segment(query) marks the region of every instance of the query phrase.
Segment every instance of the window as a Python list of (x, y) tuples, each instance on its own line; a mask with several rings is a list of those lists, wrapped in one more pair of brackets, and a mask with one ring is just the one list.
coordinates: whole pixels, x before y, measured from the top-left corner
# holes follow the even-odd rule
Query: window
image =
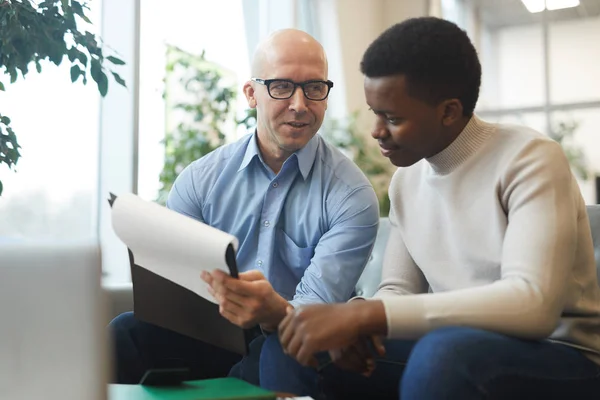
[[(97, 237), (98, 149), (99, 94), (92, 80), (85, 86), (80, 82), (73, 84), (70, 79), (70, 63), (65, 63), (58, 67), (50, 63), (42, 63), (42, 74), (33, 71), (13, 84), (6, 84), (6, 90), (0, 97), (0, 108), (3, 114), (11, 117), (11, 123), (21, 146), (21, 157), (14, 172), (9, 171), (3, 163), (0, 172), (5, 190), (0, 198), (0, 240), (47, 239), (67, 240), (93, 238)], [(95, 33), (100, 25), (101, 1), (94, 1), (89, 4), (91, 9), (88, 14), (94, 26), (80, 26)]]
[[(165, 150), (161, 142), (165, 136), (165, 132), (173, 129), (180, 122), (179, 115), (173, 112), (173, 105), (186, 99), (182, 85), (176, 80), (168, 79), (165, 86), (167, 60), (167, 49), (175, 47), (186, 53), (190, 57), (200, 60), (200, 56), (204, 51), (206, 62), (210, 62), (227, 77), (229, 86), (235, 89), (237, 94), (236, 111), (240, 117), (248, 107), (242, 89), (243, 83), (250, 78), (249, 56), (242, 0), (233, 0), (225, 2), (210, 2), (190, 0), (172, 0), (167, 8), (162, 0), (146, 0), (141, 3), (140, 64), (140, 117), (138, 195), (147, 200), (156, 200), (160, 186), (159, 179), (164, 163)], [(228, 140), (234, 140), (244, 132), (232, 124), (230, 127)], [(164, 97), (165, 92), (169, 94), (167, 103)]]
[(492, 121), (513, 122), (524, 124), (547, 134), (555, 133), (561, 123), (573, 124), (572, 145), (582, 150), (582, 158), (571, 162), (572, 166), (580, 165), (580, 161), (587, 161), (589, 173), (588, 179), (579, 178), (582, 193), (587, 203), (599, 203), (600, 199), (596, 198), (595, 176), (600, 174), (600, 137), (595, 130), (600, 116), (600, 70), (596, 67), (600, 61), (600, 4), (595, 0), (581, 0), (578, 7), (534, 13), (530, 13), (521, 1), (453, 0), (442, 0), (443, 11), (450, 10), (444, 16), (466, 29), (478, 50), (483, 70), (481, 93), (476, 112), (485, 119)]

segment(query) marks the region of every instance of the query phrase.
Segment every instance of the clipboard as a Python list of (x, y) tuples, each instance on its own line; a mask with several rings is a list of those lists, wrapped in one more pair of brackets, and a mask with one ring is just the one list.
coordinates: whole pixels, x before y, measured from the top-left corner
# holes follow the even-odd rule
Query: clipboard
[[(128, 247), (128, 251), (133, 288), (134, 312), (135, 317), (142, 321), (156, 325), (241, 355), (247, 355), (251, 333), (230, 322), (220, 314), (218, 304), (203, 297), (188, 287), (177, 283), (146, 267), (136, 259), (136, 255), (127, 242), (127, 236), (131, 241), (131, 235), (137, 234), (134, 230), (126, 236), (117, 234)], [(236, 261), (236, 250), (231, 242), (226, 248), (223, 254), (230, 276), (238, 278), (238, 271)], [(175, 221), (179, 221), (183, 218), (191, 220), (195, 223), (201, 223), (157, 204), (153, 203), (147, 210), (157, 210), (156, 206), (161, 208), (160, 215), (167, 213), (177, 214), (168, 216)], [(109, 203), (112, 209), (119, 198), (110, 193)], [(128, 194), (130, 201), (137, 202), (145, 202), (136, 196)], [(144, 218), (152, 218), (151, 212), (142, 211)], [(195, 277), (200, 281), (200, 269)], [(139, 203), (137, 209), (144, 208), (139, 206), (144, 204)], [(113, 227), (115, 223), (113, 214)]]

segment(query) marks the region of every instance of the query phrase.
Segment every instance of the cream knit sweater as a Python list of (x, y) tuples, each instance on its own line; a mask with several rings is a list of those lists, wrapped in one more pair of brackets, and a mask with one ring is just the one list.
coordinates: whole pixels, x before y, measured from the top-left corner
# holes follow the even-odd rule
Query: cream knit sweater
[(538, 339), (548, 338), (584, 349), (589, 357), (600, 364), (600, 290), (597, 280), (590, 229), (585, 206), (567, 160), (559, 144), (532, 130), (524, 127), (489, 124), (473, 116), (459, 137), (441, 153), (407, 168), (399, 168), (392, 180), (389, 191), (391, 202), (390, 220), (392, 228), (384, 259), (382, 283), (375, 297), (382, 299), (385, 308), (390, 338), (415, 339), (434, 329), (446, 326), (469, 326), (523, 338)]

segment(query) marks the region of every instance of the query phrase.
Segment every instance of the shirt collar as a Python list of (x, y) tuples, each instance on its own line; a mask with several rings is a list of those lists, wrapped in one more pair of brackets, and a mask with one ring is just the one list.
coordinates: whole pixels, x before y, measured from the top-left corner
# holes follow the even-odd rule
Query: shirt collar
[(250, 163), (255, 156), (257, 156), (262, 159), (258, 146), (256, 136), (256, 130), (251, 136), (248, 143), (242, 162), (239, 167), (238, 172), (246, 168)]
[[(319, 144), (319, 140), (316, 133), (311, 140), (301, 149), (292, 154), (290, 157), (297, 157), (299, 170), (305, 180), (310, 172), (315, 159)], [(242, 161), (238, 170), (240, 171), (246, 168), (250, 163), (254, 157), (258, 156), (260, 160), (264, 163), (258, 147), (256, 134), (256, 130), (251, 136)]]
[(295, 152), (292, 156), (296, 156), (298, 161), (298, 165), (301, 173), (304, 179), (306, 179), (311, 170), (315, 160), (319, 144), (318, 134), (315, 134), (307, 144), (301, 149)]

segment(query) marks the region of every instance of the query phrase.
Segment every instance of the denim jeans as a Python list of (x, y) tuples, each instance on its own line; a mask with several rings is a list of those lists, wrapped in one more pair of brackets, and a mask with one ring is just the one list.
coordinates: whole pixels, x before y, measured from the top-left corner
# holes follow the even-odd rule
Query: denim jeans
[(464, 400), (483, 399), (600, 399), (600, 367), (572, 347), (547, 341), (528, 341), (478, 329), (451, 327), (433, 331), (417, 341), (391, 340), (385, 341), (386, 357), (377, 360), (376, 368), (370, 378), (351, 372), (343, 371), (319, 355), (320, 367), (316, 369), (302, 366), (284, 354), (277, 336), (272, 334), (264, 343), (260, 361), (260, 382), (263, 387), (272, 390), (311, 396), (316, 399), (401, 399), (405, 400), (456, 399)]
[(259, 358), (265, 338), (258, 329), (249, 346), (249, 353), (245, 357), (157, 326), (140, 321), (135, 318), (131, 311), (120, 315), (113, 320), (108, 327), (114, 348), (113, 356), (114, 360), (115, 372), (113, 379), (115, 383), (132, 384), (139, 383), (146, 370), (164, 368), (185, 367), (190, 369), (190, 379), (206, 379), (230, 376), (238, 377), (256, 385), (259, 385)]

